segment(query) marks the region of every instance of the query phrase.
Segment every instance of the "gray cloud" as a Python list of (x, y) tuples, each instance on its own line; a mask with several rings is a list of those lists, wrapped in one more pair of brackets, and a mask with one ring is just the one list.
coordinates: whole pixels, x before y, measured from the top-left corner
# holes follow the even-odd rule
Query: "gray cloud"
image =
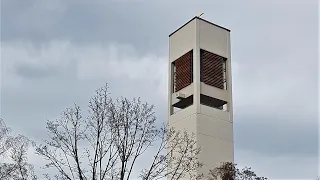
[[(87, 101), (95, 89), (108, 82), (115, 97), (123, 95), (129, 97), (141, 96), (144, 100), (156, 105), (157, 115), (161, 121), (166, 121), (166, 90), (166, 67), (168, 34), (191, 18), (200, 10), (205, 12), (204, 18), (232, 29), (232, 49), (235, 145), (237, 158), (240, 162), (253, 164), (254, 169), (259, 169), (274, 177), (286, 177), (297, 158), (303, 162), (310, 162), (309, 166), (297, 163), (294, 168), (300, 171), (300, 178), (314, 170), (308, 166), (317, 167), (316, 161), (308, 161), (309, 158), (317, 158), (318, 149), (318, 99), (317, 22), (318, 18), (316, 1), (276, 1), (254, 2), (250, 1), (218, 2), (204, 1), (200, 3), (193, 1), (173, 2), (166, 1), (150, 2), (99, 1), (92, 3), (82, 1), (43, 1), (37, 0), (23, 1), (1, 1), (1, 40), (2, 44), (1, 62), (3, 66), (1, 94), (1, 115), (13, 129), (36, 139), (43, 137), (46, 118), (52, 119), (58, 117), (61, 111), (76, 102), (86, 109)], [(288, 167), (285, 174), (267, 166), (280, 166)], [(269, 165), (254, 164), (255, 158), (264, 161), (270, 160)], [(246, 158), (241, 158), (243, 151), (255, 154)], [(159, 70), (148, 68), (155, 63)], [(110, 43), (115, 49), (109, 47)]]
[(19, 76), (27, 78), (44, 78), (48, 77), (53, 76), (58, 73), (59, 73), (58, 68), (48, 67), (38, 67), (32, 66), (28, 64), (21, 64), (16, 68), (16, 72)]
[[(283, 117), (261, 117), (239, 116), (241, 115), (235, 117), (243, 118), (247, 117), (246, 121), (239, 122), (235, 122), (235, 146), (237, 149), (250, 150), (248, 151), (255, 149), (255, 151), (270, 157), (275, 156), (275, 157), (288, 156), (311, 157), (318, 157), (318, 124), (317, 119), (306, 121), (309, 123), (302, 123), (299, 125), (296, 124), (294, 125), (287, 123), (283, 123)], [(299, 121), (303, 121), (302, 119), (298, 119)], [(316, 166), (318, 164), (313, 164)]]

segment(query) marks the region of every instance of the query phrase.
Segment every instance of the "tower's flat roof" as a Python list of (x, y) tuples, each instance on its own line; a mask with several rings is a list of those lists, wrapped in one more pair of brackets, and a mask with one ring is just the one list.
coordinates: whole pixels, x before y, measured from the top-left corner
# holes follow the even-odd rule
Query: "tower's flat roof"
[(208, 23), (217, 27), (221, 28), (230, 32), (230, 30), (224, 27), (218, 25), (206, 20), (201, 18), (197, 16), (194, 17), (186, 23), (176, 30), (169, 35), (169, 38), (171, 36), (182, 28), (195, 19), (198, 19)]

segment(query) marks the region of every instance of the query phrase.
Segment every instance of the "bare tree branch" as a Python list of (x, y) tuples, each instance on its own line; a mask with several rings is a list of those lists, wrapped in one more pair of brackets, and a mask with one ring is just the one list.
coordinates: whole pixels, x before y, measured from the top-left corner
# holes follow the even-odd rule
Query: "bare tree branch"
[(241, 169), (236, 168), (236, 164), (234, 164), (230, 162), (223, 162), (220, 167), (214, 168), (212, 171), (211, 169), (208, 176), (208, 180), (232, 180), (267, 180), (267, 178), (258, 176), (256, 174), (251, 168), (246, 167), (240, 170)]
[[(61, 118), (55, 121), (48, 121), (47, 126), (49, 137), (49, 141), (45, 141), (45, 145), (38, 145), (37, 153), (50, 162), (45, 167), (56, 169), (56, 178), (67, 179), (118, 180), (129, 180), (140, 158), (151, 147), (159, 145), (150, 168), (142, 170), (140, 177), (145, 180), (158, 179), (165, 177), (171, 177), (172, 180), (180, 179), (187, 174), (193, 177), (191, 172), (200, 167), (200, 163), (197, 162), (197, 156), (200, 150), (196, 146), (195, 139), (192, 135), (177, 132), (167, 126), (160, 127), (156, 125), (156, 119), (154, 111), (154, 106), (147, 103), (143, 103), (139, 98), (131, 100), (122, 97), (116, 100), (111, 99), (107, 84), (96, 91), (95, 95), (89, 100), (89, 112), (87, 118), (83, 118), (81, 114), (81, 109), (77, 105), (64, 111)], [(46, 178), (51, 178), (47, 174)], [(86, 158), (82, 158), (85, 154)]]
[(38, 179), (34, 173), (34, 169), (32, 165), (27, 162), (27, 152), (31, 141), (26, 137), (21, 135), (15, 136), (10, 136), (10, 130), (4, 123), (3, 119), (0, 119), (0, 157), (2, 160), (0, 164), (0, 179), (7, 180), (11, 179), (28, 180), (33, 180)]

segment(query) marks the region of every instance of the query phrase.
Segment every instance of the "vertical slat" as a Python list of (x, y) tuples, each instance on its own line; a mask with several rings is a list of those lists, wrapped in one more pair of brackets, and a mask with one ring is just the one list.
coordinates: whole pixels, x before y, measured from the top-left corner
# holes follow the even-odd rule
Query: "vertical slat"
[(193, 80), (192, 69), (192, 60), (193, 54), (192, 50), (190, 51), (179, 58), (175, 61), (176, 71), (175, 79), (176, 77), (175, 86), (175, 92), (176, 92), (191, 84)]
[(201, 81), (208, 85), (216, 87), (222, 89), (224, 88), (224, 79), (223, 75), (224, 71), (223, 66), (223, 62), (227, 59), (225, 58), (215, 54), (201, 49), (200, 53), (201, 53), (200, 57), (201, 65)]

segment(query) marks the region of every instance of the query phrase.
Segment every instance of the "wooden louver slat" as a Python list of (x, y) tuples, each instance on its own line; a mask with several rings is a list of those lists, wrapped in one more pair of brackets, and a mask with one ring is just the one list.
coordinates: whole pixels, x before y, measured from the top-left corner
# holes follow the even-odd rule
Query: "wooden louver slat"
[(182, 89), (191, 84), (193, 80), (193, 76), (192, 73), (193, 73), (192, 69), (193, 64), (192, 62), (193, 56), (193, 52), (192, 50), (190, 51), (179, 58), (174, 62), (175, 64), (176, 69), (175, 80), (175, 92), (176, 92)]
[(201, 71), (201, 82), (203, 82), (208, 85), (216, 87), (222, 89), (224, 88), (224, 71), (223, 64), (226, 59), (226, 58), (220, 56), (215, 54), (201, 49), (200, 51)]

